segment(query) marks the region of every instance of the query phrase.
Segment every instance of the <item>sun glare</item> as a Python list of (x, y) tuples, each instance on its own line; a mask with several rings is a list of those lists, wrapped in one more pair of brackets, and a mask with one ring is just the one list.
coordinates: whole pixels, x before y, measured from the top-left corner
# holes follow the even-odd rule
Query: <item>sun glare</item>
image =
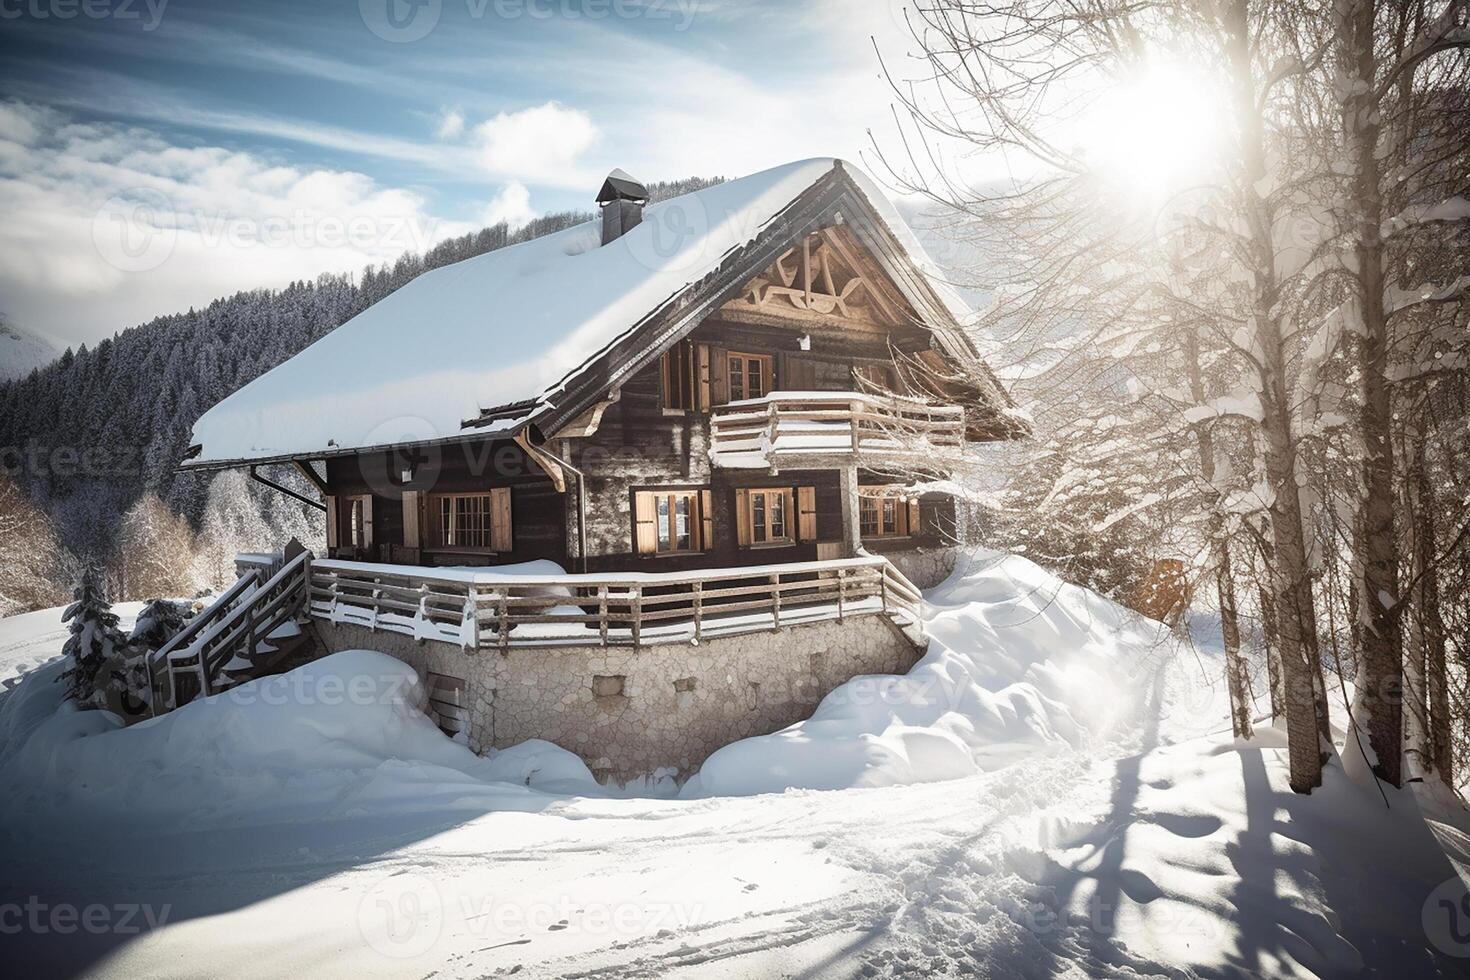
[(1227, 120), (1224, 99), (1201, 73), (1182, 65), (1156, 64), (1128, 79), (1121, 80), (1098, 100), (1082, 127), (1081, 148), (1103, 177), (1133, 195), (1152, 197), (1167, 194), (1204, 179), (1223, 148)]

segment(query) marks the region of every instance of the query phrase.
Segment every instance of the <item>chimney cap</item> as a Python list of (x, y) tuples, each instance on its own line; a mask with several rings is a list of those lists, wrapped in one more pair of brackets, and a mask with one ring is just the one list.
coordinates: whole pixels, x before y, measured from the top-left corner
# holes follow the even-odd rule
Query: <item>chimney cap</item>
[(616, 200), (626, 200), (647, 201), (649, 194), (644, 185), (620, 168), (616, 168), (607, 177), (596, 199), (596, 203), (600, 205)]

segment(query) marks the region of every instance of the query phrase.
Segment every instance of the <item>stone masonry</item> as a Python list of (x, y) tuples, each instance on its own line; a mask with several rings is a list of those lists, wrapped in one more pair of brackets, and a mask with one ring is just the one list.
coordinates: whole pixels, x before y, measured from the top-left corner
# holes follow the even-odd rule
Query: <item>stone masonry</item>
[(827, 692), (858, 674), (903, 673), (916, 662), (921, 652), (883, 616), (867, 615), (703, 641), (700, 645), (672, 644), (643, 647), (515, 647), (467, 652), (455, 645), (318, 620), (312, 622), (326, 653), (358, 648), (381, 651), (414, 667), (423, 679), (430, 672), (463, 679), (470, 747), (476, 751), (507, 747), (532, 738), (546, 739), (581, 756), (600, 781), (624, 782), (662, 770), (675, 770), (680, 780), (692, 774), (716, 748), (745, 737), (772, 732), (809, 716)]

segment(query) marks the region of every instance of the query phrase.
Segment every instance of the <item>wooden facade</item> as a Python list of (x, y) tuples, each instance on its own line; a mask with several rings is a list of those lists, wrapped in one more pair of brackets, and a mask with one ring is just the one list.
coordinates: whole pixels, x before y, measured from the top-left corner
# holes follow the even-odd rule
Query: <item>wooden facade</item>
[[(622, 571), (642, 568), (664, 571), (849, 557), (856, 540), (873, 553), (955, 543), (955, 501), (938, 493), (908, 500), (900, 491), (917, 466), (873, 467), (861, 452), (796, 451), (797, 466), (723, 466), (711, 458), (711, 416), (727, 406), (791, 392), (869, 394), (878, 390), (936, 403), (939, 397), (914, 376), (919, 354), (932, 351), (931, 334), (889, 286), (859, 285), (846, 269), (818, 285), (813, 305), (832, 297), (833, 308), (820, 312), (789, 301), (803, 297), (802, 278), (757, 302), (760, 287), (742, 294), (668, 347), (565, 429), (536, 447), (565, 465), (560, 482), (516, 441), (489, 439), (334, 457), (325, 461), (331, 557), (400, 564), (474, 566), (549, 559), (571, 570)], [(448, 541), (443, 526), (463, 497), (475, 524), (472, 540)], [(853, 487), (861, 499), (881, 500), (875, 535), (849, 527), (869, 505), (843, 501)], [(488, 510), (490, 530), (478, 526)]]

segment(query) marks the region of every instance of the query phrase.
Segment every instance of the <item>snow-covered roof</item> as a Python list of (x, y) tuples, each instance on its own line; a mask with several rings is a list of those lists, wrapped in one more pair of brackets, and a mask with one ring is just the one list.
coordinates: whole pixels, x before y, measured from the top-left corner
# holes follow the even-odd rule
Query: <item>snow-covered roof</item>
[[(324, 455), (345, 451), (514, 431), (540, 409), (554, 405), (568, 378), (651, 313), (718, 268), (725, 255), (755, 239), (789, 204), (829, 173), (840, 161), (822, 157), (788, 164), (646, 207), (642, 223), (603, 247), (597, 220), (424, 273), (285, 362), (216, 404), (195, 423), (192, 442), (200, 448), (188, 466)], [(920, 269), (934, 271), (914, 236), (875, 183), (851, 164), (841, 164)], [(960, 297), (931, 276), (933, 288), (958, 322), (972, 314)], [(517, 406), (498, 421), (466, 433), (463, 423), (505, 406)]]

